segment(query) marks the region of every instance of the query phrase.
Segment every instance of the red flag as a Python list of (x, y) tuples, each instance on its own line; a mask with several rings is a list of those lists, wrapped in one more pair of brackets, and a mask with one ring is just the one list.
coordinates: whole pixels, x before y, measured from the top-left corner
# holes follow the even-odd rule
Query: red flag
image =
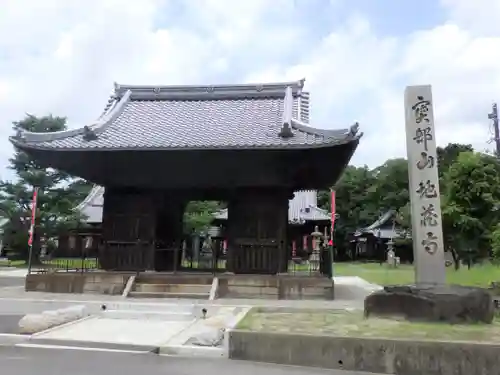
[(334, 227), (336, 212), (336, 208), (335, 191), (333, 190), (331, 190), (331, 238), (328, 245), (333, 246), (333, 239)]
[(31, 223), (30, 227), (28, 245), (32, 246), (33, 241), (35, 224), (36, 216), (37, 201), (38, 189), (39, 188), (35, 187), (33, 193), (32, 203), (31, 208)]
[(335, 192), (333, 189), (331, 192), (331, 226), (332, 232), (333, 232), (335, 220), (336, 210)]

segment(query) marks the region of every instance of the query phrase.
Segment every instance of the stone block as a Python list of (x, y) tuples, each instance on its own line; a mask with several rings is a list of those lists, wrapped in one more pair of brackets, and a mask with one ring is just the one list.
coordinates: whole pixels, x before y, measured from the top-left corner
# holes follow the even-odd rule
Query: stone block
[(53, 327), (81, 319), (89, 315), (87, 309), (84, 305), (80, 305), (76, 306), (73, 306), (57, 310), (45, 311), (40, 314), (27, 314), (18, 322), (19, 333), (27, 334), (31, 334), (43, 331)]
[(364, 304), (364, 310), (366, 318), (373, 315), (384, 317), (398, 316), (408, 319), (406, 320), (436, 322), (461, 323), (477, 322), (492, 323), (494, 316), (494, 306), (491, 295), (486, 289), (454, 285), (425, 287), (413, 286), (389, 286), (366, 297)]

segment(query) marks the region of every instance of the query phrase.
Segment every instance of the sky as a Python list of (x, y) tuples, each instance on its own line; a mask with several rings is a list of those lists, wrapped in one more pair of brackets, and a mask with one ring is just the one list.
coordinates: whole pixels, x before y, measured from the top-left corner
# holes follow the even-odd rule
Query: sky
[(432, 84), (433, 92), (437, 143), (442, 146), (450, 142), (471, 143), (478, 150), (492, 149), (489, 114), (493, 102), (500, 100), (500, 0), (422, 0), (415, 2), (400, 0), (70, 0), (0, 0), (0, 178), (12, 178), (6, 167), (13, 150), (7, 138), (12, 134), (12, 122), (23, 118), (25, 114), (67, 116), (70, 129), (90, 124), (102, 111), (116, 81), (122, 84), (216, 84), (284, 81), (306, 79), (306, 89), (311, 92), (311, 125), (320, 128), (345, 128), (358, 121), (364, 136), (352, 160), (353, 164), (375, 167), (389, 158), (405, 157), (404, 90), (407, 85)]

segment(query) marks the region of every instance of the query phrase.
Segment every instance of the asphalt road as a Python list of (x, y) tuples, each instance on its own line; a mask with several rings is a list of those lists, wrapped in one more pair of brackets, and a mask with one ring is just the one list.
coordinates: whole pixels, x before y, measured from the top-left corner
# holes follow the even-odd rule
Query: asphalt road
[(21, 287), (24, 286), (25, 280), (24, 278), (16, 277), (0, 277), (0, 288), (9, 287), (13, 287), (17, 286)]
[(0, 333), (14, 334), (18, 334), (19, 333), (18, 324), (23, 315), (5, 314), (0, 314)]
[(366, 372), (362, 373), (286, 366), (220, 359), (165, 357), (152, 354), (138, 354), (57, 349), (40, 349), (0, 346), (0, 364), (1, 372), (5, 374), (26, 375), (36, 374), (41, 375), (67, 374), (76, 375), (107, 375), (111, 374), (130, 375), (144, 374), (153, 375), (236, 375), (254, 375), (258, 373), (270, 375), (369, 375)]

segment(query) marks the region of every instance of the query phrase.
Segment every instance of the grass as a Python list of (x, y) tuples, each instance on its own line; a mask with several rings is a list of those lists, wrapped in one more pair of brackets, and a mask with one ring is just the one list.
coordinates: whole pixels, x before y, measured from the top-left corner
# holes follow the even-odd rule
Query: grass
[(340, 337), (361, 337), (445, 341), (459, 341), (500, 343), (500, 321), (496, 320), (491, 324), (471, 324), (421, 323), (409, 322), (404, 320), (376, 318), (364, 319), (362, 311), (330, 310), (294, 310), (278, 309), (272, 310), (261, 308), (253, 308), (237, 326), (240, 330), (260, 331), (284, 333), (315, 334), (328, 335)]
[[(414, 283), (415, 277), (414, 267), (410, 265), (401, 265), (396, 268), (390, 268), (385, 264), (381, 265), (378, 263), (336, 263), (334, 266), (334, 272), (335, 276), (357, 276), (364, 279), (369, 282), (380, 285), (409, 284)], [(500, 267), (489, 263), (482, 265), (476, 265), (469, 270), (467, 267), (461, 267), (458, 271), (451, 267), (446, 267), (446, 276), (448, 284), (455, 284), (480, 287), (489, 287), (492, 282), (500, 281)]]
[[(79, 269), (84, 268), (97, 268), (97, 259), (66, 258), (56, 258), (49, 260), (44, 260), (41, 265), (33, 265), (34, 268), (41, 268), (45, 267), (50, 268)], [(7, 260), (0, 260), (0, 267), (4, 267), (27, 268), (28, 264), (23, 260), (15, 260), (11, 261)]]
[(25, 266), (25, 261), (19, 260), (14, 261), (10, 261), (6, 259), (0, 259), (0, 267), (16, 267), (21, 268)]

